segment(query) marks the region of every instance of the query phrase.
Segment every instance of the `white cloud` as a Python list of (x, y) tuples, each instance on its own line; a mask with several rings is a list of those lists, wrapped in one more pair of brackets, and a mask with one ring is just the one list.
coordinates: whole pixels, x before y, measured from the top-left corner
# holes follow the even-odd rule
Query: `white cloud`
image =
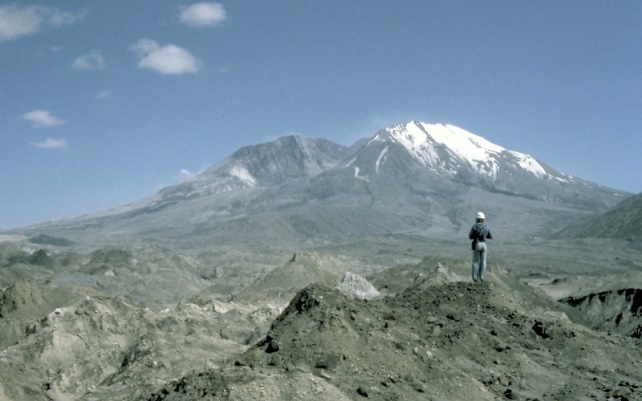
[(179, 21), (189, 26), (198, 28), (220, 26), (227, 20), (227, 14), (222, 4), (218, 3), (197, 3), (186, 7), (182, 7), (179, 16)]
[(101, 90), (96, 93), (96, 98), (99, 99), (106, 99), (112, 96), (112, 91), (110, 90)]
[(101, 69), (106, 67), (107, 65), (104, 58), (100, 52), (96, 50), (93, 50), (88, 53), (77, 57), (72, 63), (72, 68), (82, 70), (86, 70)]
[(149, 69), (164, 74), (174, 74), (195, 73), (199, 71), (200, 67), (200, 61), (189, 53), (186, 49), (172, 44), (161, 46), (155, 41), (148, 39), (141, 39), (129, 48), (138, 55), (139, 59), (138, 67), (142, 69)]
[(21, 118), (31, 123), (33, 128), (42, 127), (49, 127), (59, 125), (66, 123), (61, 119), (51, 114), (51, 112), (47, 110), (33, 110), (22, 115)]
[(0, 41), (7, 41), (34, 34), (46, 28), (52, 27), (53, 28), (74, 23), (83, 17), (82, 13), (76, 14), (48, 7), (38, 6), (0, 5)]
[(33, 145), (40, 149), (53, 150), (65, 150), (68, 146), (67, 140), (63, 138), (48, 138), (39, 142), (34, 142)]
[(181, 169), (179, 172), (179, 180), (180, 182), (189, 181), (193, 179), (198, 173), (196, 173), (192, 172), (187, 169)]

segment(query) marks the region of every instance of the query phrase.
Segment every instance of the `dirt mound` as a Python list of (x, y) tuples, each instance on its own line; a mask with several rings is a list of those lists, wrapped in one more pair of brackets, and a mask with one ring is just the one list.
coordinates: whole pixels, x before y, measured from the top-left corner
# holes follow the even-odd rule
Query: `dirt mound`
[(227, 370), (200, 372), (174, 380), (152, 395), (139, 398), (139, 401), (189, 401), (196, 400), (255, 401), (320, 400), (347, 401), (351, 400), (329, 382), (312, 374), (304, 372), (292, 372), (282, 375), (260, 374), (248, 369)]
[(33, 325), (44, 316), (63, 306), (67, 305), (73, 301), (95, 293), (88, 289), (77, 289), (61, 288), (49, 283), (41, 283), (33, 281), (19, 281), (4, 290), (0, 295), (0, 350), (16, 343), (28, 335), (28, 327)]
[(111, 268), (117, 267), (130, 268), (137, 265), (137, 260), (134, 256), (131, 251), (117, 248), (108, 248), (95, 251), (89, 255), (90, 261), (84, 266), (84, 270), (89, 271), (105, 270)]
[[(232, 322), (236, 334), (247, 341), (257, 329), (264, 332), (280, 310), (222, 303), (200, 305), (185, 303), (159, 311), (154, 311), (124, 298), (100, 296), (87, 297), (53, 310), (42, 317), (31, 319), (24, 326), (22, 339), (4, 348), (0, 355), (0, 394), (7, 400), (129, 400), (148, 395), (174, 378), (223, 365), (228, 357), (242, 352), (248, 347), (222, 335), (222, 329)], [(40, 300), (49, 301), (46, 291)]]
[(29, 238), (29, 242), (36, 244), (43, 245), (51, 245), (61, 247), (68, 247), (74, 245), (74, 242), (69, 240), (65, 238), (52, 236), (44, 234), (39, 234), (39, 235)]
[(632, 340), (614, 339), (571, 322), (563, 311), (552, 302), (527, 307), (528, 297), (515, 297), (505, 283), (476, 284), (467, 282), (429, 285), (423, 280), (397, 296), (375, 301), (354, 300), (333, 289), (313, 285), (299, 292), (272, 326), (268, 335), (239, 359), (236, 364), (281, 374), (294, 371), (309, 371), (333, 384), (351, 399), (416, 399), (429, 396), (434, 400), (468, 399), (491, 400), (503, 397), (514, 399), (605, 399), (618, 391), (627, 392), (629, 399), (642, 399), (638, 385), (642, 382), (639, 366), (642, 352)]
[[(133, 318), (133, 308), (121, 302), (106, 302), (102, 300), (88, 297), (74, 304), (56, 309), (27, 327), (26, 336), (19, 343), (3, 350), (3, 362), (0, 369), (0, 379), (4, 384), (4, 390), (10, 399), (63, 399), (67, 397), (84, 393), (114, 372), (122, 360), (122, 352), (127, 348), (139, 326), (138, 319)], [(29, 373), (18, 377), (14, 375), (14, 370), (21, 370)]]
[(427, 257), (417, 264), (405, 264), (397, 266), (369, 276), (367, 278), (376, 288), (384, 294), (389, 296), (396, 295), (402, 292), (407, 288), (415, 284), (416, 280), (420, 279), (427, 279), (429, 283), (434, 285), (452, 282), (463, 281), (470, 276), (470, 267), (469, 263), (456, 260), (446, 260), (442, 258)]
[(352, 270), (350, 266), (329, 255), (312, 252), (296, 253), (286, 264), (271, 271), (238, 293), (238, 299), (249, 301), (254, 301), (266, 299), (280, 299), (285, 303), (291, 299), (297, 291), (313, 283), (318, 283), (333, 287), (339, 284), (345, 272)]
[(0, 266), (4, 268), (5, 267), (13, 265), (17, 263), (24, 262), (26, 261), (30, 254), (20, 247), (12, 243), (6, 243), (0, 242)]
[(46, 292), (49, 292), (49, 288), (32, 282), (20, 281), (3, 291), (0, 297), (0, 318), (19, 309), (28, 309), (39, 308), (46, 303)]

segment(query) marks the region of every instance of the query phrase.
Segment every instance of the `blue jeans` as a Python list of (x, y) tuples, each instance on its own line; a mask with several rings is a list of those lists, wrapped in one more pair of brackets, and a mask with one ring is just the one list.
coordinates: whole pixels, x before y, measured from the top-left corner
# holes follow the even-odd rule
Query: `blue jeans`
[(474, 282), (479, 280), (484, 281), (486, 272), (486, 254), (487, 248), (485, 242), (477, 242), (476, 248), (473, 252), (472, 273), (472, 278)]

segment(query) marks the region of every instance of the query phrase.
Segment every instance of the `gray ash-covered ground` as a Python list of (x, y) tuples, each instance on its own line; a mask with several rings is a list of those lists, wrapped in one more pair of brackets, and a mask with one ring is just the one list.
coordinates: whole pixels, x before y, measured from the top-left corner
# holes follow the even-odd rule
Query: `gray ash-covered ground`
[[(178, 387), (180, 381), (165, 387), (148, 400), (188, 400), (205, 391), (209, 395), (202, 399), (270, 399), (335, 399), (324, 393), (330, 385), (350, 400), (486, 400), (509, 399), (536, 400), (642, 400), (642, 350), (637, 340), (594, 331), (570, 321), (565, 312), (574, 312), (520, 283), (508, 274), (499, 271), (486, 283), (459, 282), (441, 283), (437, 273), (431, 277), (420, 275), (412, 286), (395, 296), (372, 301), (362, 301), (348, 297), (335, 289), (313, 284), (299, 292), (272, 325), (266, 336), (228, 366), (218, 371), (219, 379), (207, 383), (192, 377)], [(214, 392), (210, 390), (214, 383), (244, 376), (253, 375), (274, 378), (264, 383), (259, 394), (244, 393), (242, 397), (229, 386), (225, 391)], [(325, 385), (307, 393), (285, 392), (278, 383), (299, 380), (302, 373), (316, 378)]]
[[(244, 267), (255, 280), (228, 273), (229, 266), (205, 264), (194, 259), (136, 251), (130, 254), (110, 251), (107, 258), (77, 256), (63, 259), (23, 259), (2, 269), (5, 281), (20, 278), (0, 293), (0, 400), (85, 401), (127, 400), (154, 401), (219, 400), (233, 401), (346, 400), (642, 400), (642, 343), (628, 331), (640, 319), (635, 288), (642, 288), (635, 272), (606, 276), (532, 275), (529, 285), (493, 263), (486, 283), (471, 283), (468, 260), (436, 256), (386, 269), (372, 269), (366, 277), (383, 295), (367, 301), (350, 295), (350, 286), (359, 283), (357, 279), (338, 287), (342, 272), (351, 267), (345, 261), (319, 253), (283, 254), (283, 265), (271, 269)], [(182, 299), (177, 303), (158, 303), (158, 299)], [(208, 269), (216, 273), (211, 276), (202, 274)], [(575, 299), (577, 304), (557, 300)], [(98, 263), (99, 270), (87, 270)]]
[(636, 383), (642, 383), (640, 346), (632, 339), (612, 339), (568, 322), (564, 314), (553, 309), (525, 310), (491, 284), (456, 283), (426, 288), (416, 287), (395, 298), (371, 302), (349, 300), (332, 290), (312, 286), (301, 292), (284, 313), (273, 325), (266, 341), (245, 354), (243, 364), (291, 371), (297, 369), (310, 370), (326, 378), (355, 400), (361, 397), (385, 400), (408, 399), (495, 399), (499, 397), (531, 399), (601, 399), (623, 393), (630, 399), (642, 399), (642, 393)]

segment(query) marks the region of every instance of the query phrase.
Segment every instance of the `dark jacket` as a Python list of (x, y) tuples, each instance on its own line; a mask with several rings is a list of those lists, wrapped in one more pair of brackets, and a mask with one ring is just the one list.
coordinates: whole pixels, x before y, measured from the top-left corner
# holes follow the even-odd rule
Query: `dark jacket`
[(469, 239), (473, 240), (471, 248), (475, 250), (477, 242), (485, 242), (486, 239), (492, 239), (492, 235), (489, 227), (485, 223), (478, 222), (473, 225), (469, 233)]

